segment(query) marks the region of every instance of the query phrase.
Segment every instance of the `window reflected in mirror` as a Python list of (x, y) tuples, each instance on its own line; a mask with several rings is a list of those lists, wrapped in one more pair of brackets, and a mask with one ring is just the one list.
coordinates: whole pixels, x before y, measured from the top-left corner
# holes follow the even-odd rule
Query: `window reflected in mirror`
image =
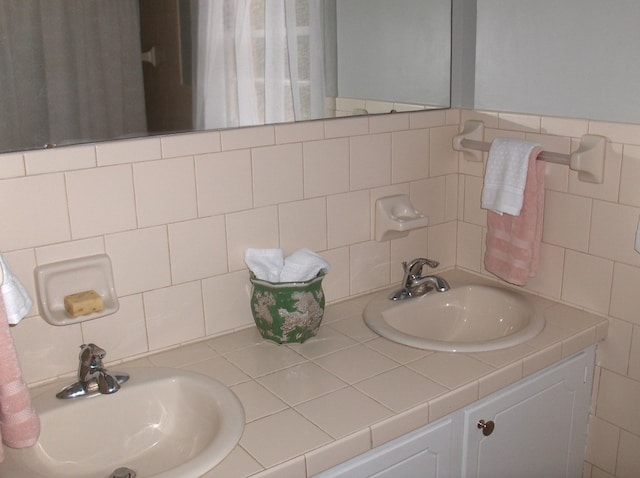
[(157, 134), (230, 128), (363, 114), (450, 107), (451, 0), (91, 0), (4, 0), (0, 5), (0, 103), (3, 113), (0, 120), (0, 152), (145, 136)]

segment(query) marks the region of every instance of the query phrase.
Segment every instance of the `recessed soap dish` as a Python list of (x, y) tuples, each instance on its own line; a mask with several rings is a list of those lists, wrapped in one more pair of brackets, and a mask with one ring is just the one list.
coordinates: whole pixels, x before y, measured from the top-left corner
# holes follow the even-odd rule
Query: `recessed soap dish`
[[(105, 253), (92, 256), (77, 258), (38, 266), (35, 270), (35, 281), (40, 315), (49, 323), (56, 326), (73, 324), (113, 314), (119, 309), (119, 303), (116, 295), (110, 258)], [(102, 297), (104, 304), (103, 310), (85, 315), (73, 317), (66, 312), (64, 305), (64, 296), (93, 289)]]

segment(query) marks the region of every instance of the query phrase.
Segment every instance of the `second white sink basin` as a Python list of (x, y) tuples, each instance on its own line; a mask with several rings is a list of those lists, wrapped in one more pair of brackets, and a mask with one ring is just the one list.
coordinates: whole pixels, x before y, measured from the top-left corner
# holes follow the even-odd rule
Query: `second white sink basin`
[(369, 302), (364, 311), (364, 321), (373, 331), (390, 340), (417, 348), (440, 351), (457, 352), (474, 352), (494, 350), (513, 346), (524, 342), (538, 335), (544, 327), (545, 321), (544, 317), (534, 304), (522, 295), (516, 292), (496, 287), (481, 285), (466, 285), (453, 288), (445, 292), (432, 291), (424, 296), (396, 301), (388, 300), (388, 293), (381, 293)]
[(55, 398), (58, 386), (33, 398), (33, 404), (41, 419), (41, 433), (38, 442), (32, 448), (18, 449), (5, 448), (5, 460), (0, 466), (0, 476), (8, 478), (109, 477), (117, 468), (126, 467), (136, 472), (137, 478), (197, 478), (215, 466), (236, 446), (244, 429), (245, 415), (240, 401), (226, 386), (205, 376), (187, 371), (162, 368), (133, 368), (128, 371), (131, 377), (116, 393), (63, 400)]

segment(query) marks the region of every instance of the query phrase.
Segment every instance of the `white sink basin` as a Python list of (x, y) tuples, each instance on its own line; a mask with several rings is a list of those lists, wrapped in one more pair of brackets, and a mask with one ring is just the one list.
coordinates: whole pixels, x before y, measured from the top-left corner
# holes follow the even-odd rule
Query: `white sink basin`
[(423, 349), (453, 352), (473, 352), (495, 350), (520, 344), (538, 335), (545, 326), (544, 316), (529, 300), (519, 293), (495, 287), (482, 285), (465, 285), (442, 292), (433, 291), (421, 297), (394, 301), (388, 300), (388, 292), (380, 294), (370, 301), (364, 311), (364, 321), (373, 331), (386, 338), (395, 342)]
[(130, 379), (114, 394), (61, 400), (54, 397), (60, 386), (34, 397), (33, 404), (41, 419), (41, 434), (38, 443), (30, 448), (16, 450), (5, 447), (5, 461), (0, 466), (0, 476), (8, 478), (109, 477), (116, 468), (126, 467), (136, 472), (138, 478), (152, 477), (175, 478), (199, 477), (220, 462), (237, 444), (243, 431), (245, 420), (243, 407), (237, 397), (224, 384), (199, 374), (167, 368), (130, 368)]

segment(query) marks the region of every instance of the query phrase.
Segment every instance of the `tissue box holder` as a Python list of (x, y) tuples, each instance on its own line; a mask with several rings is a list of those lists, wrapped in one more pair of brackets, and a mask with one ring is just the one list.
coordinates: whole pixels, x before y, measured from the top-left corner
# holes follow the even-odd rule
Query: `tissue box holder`
[(251, 301), (251, 309), (257, 327), (263, 338), (279, 343), (301, 343), (317, 334), (324, 313), (325, 299), (321, 284), (326, 273), (321, 272), (313, 279), (301, 282), (282, 282), (276, 283), (256, 278), (254, 274), (250, 271), (250, 280), (253, 286)]

